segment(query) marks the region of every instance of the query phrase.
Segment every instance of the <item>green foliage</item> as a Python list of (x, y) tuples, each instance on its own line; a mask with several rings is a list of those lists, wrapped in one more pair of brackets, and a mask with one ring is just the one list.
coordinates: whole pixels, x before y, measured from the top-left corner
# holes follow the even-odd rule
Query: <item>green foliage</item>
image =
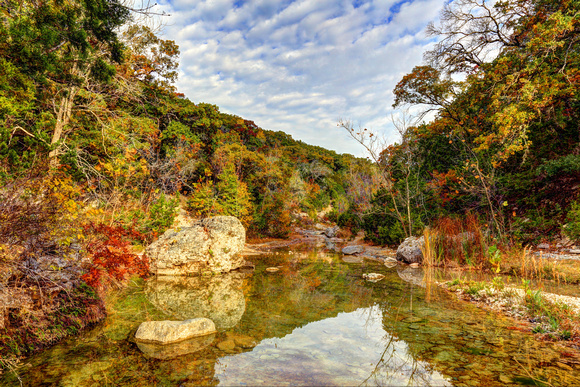
[(362, 222), (360, 214), (357, 212), (353, 206), (349, 206), (347, 210), (337, 216), (337, 225), (342, 228), (346, 228), (350, 229), (353, 234), (356, 234), (362, 227)]
[(542, 165), (537, 168), (537, 175), (544, 175), (549, 178), (559, 175), (566, 174), (572, 174), (580, 172), (580, 155), (570, 154), (551, 160), (545, 160)]
[(159, 197), (150, 204), (148, 220), (144, 223), (142, 227), (146, 233), (153, 232), (158, 235), (163, 233), (172, 225), (178, 210), (179, 200), (179, 196), (170, 199), (162, 193)]
[(252, 234), (265, 235), (281, 238), (287, 238), (291, 232), (292, 220), (290, 216), (290, 209), (288, 203), (288, 198), (286, 192), (278, 192), (266, 197), (257, 209), (255, 217), (255, 221), (251, 229)]
[(566, 217), (566, 223), (563, 227), (563, 231), (571, 240), (576, 241), (580, 241), (580, 202), (574, 201), (571, 205), (570, 209)]
[(194, 186), (195, 190), (188, 200), (187, 205), (188, 210), (196, 216), (206, 217), (220, 215), (226, 215), (238, 217), (246, 227), (251, 223), (253, 206), (250, 197), (246, 184), (239, 180), (233, 168), (233, 165), (228, 165), (217, 177), (217, 182), (214, 183), (209, 180), (203, 183), (198, 183)]

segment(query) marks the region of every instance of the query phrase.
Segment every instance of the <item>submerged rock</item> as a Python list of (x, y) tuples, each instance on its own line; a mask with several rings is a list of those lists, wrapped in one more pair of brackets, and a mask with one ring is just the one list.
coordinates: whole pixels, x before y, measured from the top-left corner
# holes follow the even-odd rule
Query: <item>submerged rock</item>
[(138, 341), (136, 342), (137, 346), (143, 353), (149, 357), (163, 360), (170, 359), (197, 352), (211, 345), (215, 338), (215, 334), (213, 334), (195, 337), (174, 343), (164, 344), (142, 342)]
[(396, 257), (397, 261), (403, 262), (408, 264), (415, 263), (421, 263), (423, 259), (422, 249), (424, 245), (424, 237), (408, 237), (401, 243), (397, 250)]
[(216, 275), (192, 277), (170, 276), (160, 276), (148, 281), (145, 286), (146, 297), (157, 307), (177, 319), (183, 320), (198, 317), (205, 317), (212, 320), (218, 330), (224, 330), (235, 326), (240, 320), (244, 314), (246, 305), (242, 287), (245, 274), (237, 272)]
[(348, 263), (362, 263), (364, 259), (360, 256), (349, 255), (345, 255), (342, 257), (342, 261)]
[(362, 252), (365, 250), (364, 246), (359, 245), (355, 245), (353, 246), (347, 246), (342, 249), (342, 253), (346, 255), (348, 255), (357, 254)]
[(383, 274), (375, 273), (365, 273), (364, 275), (363, 273), (363, 278), (370, 282), (377, 282), (381, 280), (385, 277)]
[(159, 239), (147, 247), (146, 253), (150, 260), (150, 271), (159, 275), (193, 275), (211, 272), (227, 272), (243, 266), (244, 258), (236, 254), (245, 247), (245, 229), (237, 218), (229, 216), (218, 216), (200, 220), (190, 226), (167, 230)]
[(177, 342), (198, 336), (208, 335), (216, 332), (215, 324), (210, 319), (204, 318), (195, 318), (183, 321), (149, 321), (141, 323), (135, 334), (136, 341), (165, 344)]

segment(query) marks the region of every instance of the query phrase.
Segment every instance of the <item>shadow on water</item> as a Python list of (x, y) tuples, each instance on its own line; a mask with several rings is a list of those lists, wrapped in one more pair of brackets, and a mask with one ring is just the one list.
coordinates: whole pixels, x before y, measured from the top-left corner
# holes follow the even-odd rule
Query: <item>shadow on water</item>
[[(531, 384), (540, 385), (580, 385), (577, 355), (552, 343), (538, 342), (530, 334), (520, 331), (513, 321), (481, 310), (441, 291), (427, 280), (422, 270), (401, 267), (389, 268), (374, 262), (343, 262), (338, 255), (293, 253), (287, 252), (255, 257), (255, 272), (191, 278), (160, 277), (136, 283), (117, 296), (108, 319), (92, 330), (58, 345), (30, 359), (18, 370), (24, 385), (57, 385), (70, 386), (111, 385), (465, 385)], [(184, 319), (207, 316), (216, 322), (219, 331), (214, 335), (189, 340), (168, 346), (136, 344), (132, 338), (139, 323), (147, 320)], [(386, 278), (376, 283), (363, 281), (362, 273), (382, 273)], [(15, 375), (7, 374), (0, 381), (1, 385), (19, 385)], [(278, 272), (266, 272), (267, 267), (279, 267)]]

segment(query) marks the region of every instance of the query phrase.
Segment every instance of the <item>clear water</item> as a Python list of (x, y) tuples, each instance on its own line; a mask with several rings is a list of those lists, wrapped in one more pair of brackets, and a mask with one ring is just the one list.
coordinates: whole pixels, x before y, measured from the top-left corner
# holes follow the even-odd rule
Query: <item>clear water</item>
[[(109, 318), (93, 329), (53, 347), (29, 359), (18, 371), (23, 385), (60, 385), (65, 386), (122, 385), (243, 385), (497, 385), (508, 384), (537, 385), (580, 385), (580, 360), (574, 350), (550, 343), (537, 341), (523, 326), (459, 300), (424, 281), (420, 270), (389, 268), (374, 262), (346, 263), (338, 256), (313, 253), (277, 253), (251, 258), (257, 269), (251, 273), (237, 273), (201, 278), (160, 278), (136, 283), (116, 296)], [(142, 320), (180, 319), (209, 316), (217, 323), (219, 333), (167, 346), (136, 344), (131, 337)], [(383, 273), (386, 278), (376, 283), (363, 281), (362, 273)], [(15, 374), (5, 374), (0, 381), (0, 385), (20, 385)], [(279, 271), (271, 273), (264, 269), (279, 266)]]

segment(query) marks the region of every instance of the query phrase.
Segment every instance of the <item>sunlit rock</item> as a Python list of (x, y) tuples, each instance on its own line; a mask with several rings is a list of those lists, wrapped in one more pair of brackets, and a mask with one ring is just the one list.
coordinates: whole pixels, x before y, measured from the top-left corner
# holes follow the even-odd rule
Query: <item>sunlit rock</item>
[(147, 247), (146, 253), (150, 260), (150, 271), (159, 275), (193, 275), (212, 272), (227, 272), (243, 266), (244, 258), (236, 253), (243, 250), (245, 243), (245, 229), (237, 218), (229, 216), (219, 216), (200, 220), (187, 227), (169, 229), (156, 241)]
[(421, 263), (423, 259), (422, 247), (424, 246), (424, 237), (408, 237), (400, 244), (397, 250), (396, 257), (397, 261), (403, 262), (408, 264), (415, 263)]
[(203, 336), (195, 337), (174, 343), (166, 344), (147, 343), (138, 341), (136, 343), (138, 347), (143, 353), (149, 357), (159, 359), (170, 359), (197, 352), (211, 345), (215, 338), (215, 333)]
[(164, 344), (172, 343), (188, 339), (193, 337), (206, 335), (217, 332), (214, 323), (210, 319), (204, 318), (195, 318), (183, 321), (148, 321), (141, 323), (135, 334), (136, 341)]
[(224, 330), (235, 326), (241, 319), (245, 311), (245, 300), (243, 292), (243, 283), (244, 273), (232, 272), (208, 276), (187, 277), (173, 276), (159, 276), (148, 281), (145, 286), (145, 291), (148, 298), (156, 307), (178, 319), (186, 319), (200, 317), (210, 318), (215, 324), (218, 330)]

